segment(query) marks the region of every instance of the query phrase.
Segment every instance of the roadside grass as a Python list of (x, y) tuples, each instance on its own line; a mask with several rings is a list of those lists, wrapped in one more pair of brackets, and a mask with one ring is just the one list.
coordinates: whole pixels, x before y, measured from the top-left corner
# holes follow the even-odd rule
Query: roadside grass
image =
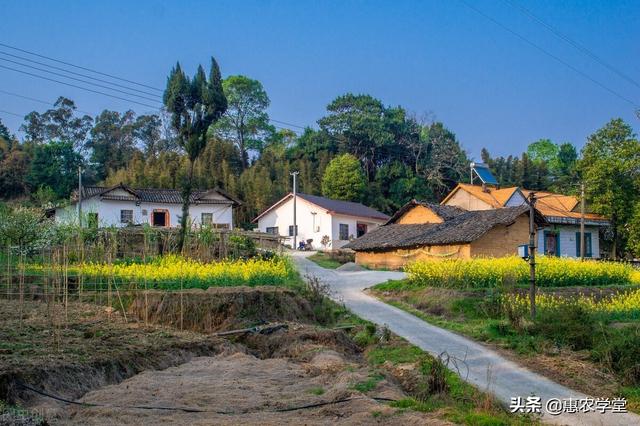
[(323, 252), (317, 252), (307, 258), (322, 267), (328, 269), (335, 269), (341, 266), (342, 264), (336, 260), (332, 258), (327, 254)]
[(459, 424), (472, 425), (523, 425), (540, 424), (536, 418), (508, 413), (501, 405), (490, 396), (467, 383), (456, 372), (449, 370), (442, 359), (433, 357), (415, 346), (396, 336), (392, 336), (390, 340), (370, 345), (365, 351), (365, 356), (372, 368), (378, 375), (373, 374), (367, 381), (359, 384), (361, 392), (373, 390), (382, 374), (394, 377), (410, 396), (390, 403), (391, 406), (400, 410), (411, 410), (423, 412), (434, 412), (445, 419)]
[[(640, 308), (637, 297), (638, 290), (631, 286), (603, 286), (598, 289), (588, 288), (591, 293), (585, 292), (585, 288), (574, 289), (565, 287), (542, 289), (537, 318), (533, 322), (528, 315), (528, 303), (524, 311), (510, 300), (519, 289), (507, 290), (507, 298), (495, 289), (478, 289), (462, 290), (443, 288), (414, 288), (404, 280), (384, 283), (372, 288), (371, 292), (389, 304), (404, 310), (430, 323), (480, 341), (495, 344), (507, 350), (526, 362), (541, 355), (552, 357), (563, 351), (575, 354), (574, 358), (590, 362), (593, 369), (609, 373), (617, 384), (606, 383), (618, 393), (607, 397), (622, 396), (627, 397), (629, 410), (640, 411), (640, 322), (637, 313)], [(559, 379), (573, 380), (570, 370), (555, 372)], [(584, 376), (599, 376), (597, 371), (585, 371)], [(585, 379), (585, 385), (596, 386)], [(604, 390), (595, 388), (595, 392)]]

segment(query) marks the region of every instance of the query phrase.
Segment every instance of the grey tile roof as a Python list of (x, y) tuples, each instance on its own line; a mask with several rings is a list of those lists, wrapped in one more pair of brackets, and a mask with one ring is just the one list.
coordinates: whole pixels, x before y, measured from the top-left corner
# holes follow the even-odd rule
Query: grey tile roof
[[(324, 197), (301, 193), (296, 193), (298, 197), (318, 206), (325, 209), (330, 213), (347, 215), (372, 219), (385, 221), (389, 220), (389, 216), (374, 209), (360, 203), (331, 199)], [(293, 195), (290, 193), (254, 218), (252, 222), (257, 222), (261, 217), (290, 199)]]
[[(83, 199), (87, 199), (96, 196), (101, 196), (102, 199), (126, 201), (137, 201), (155, 203), (182, 204), (182, 194), (181, 190), (173, 189), (132, 188), (121, 184), (113, 187), (93, 186), (82, 186), (82, 193)], [(241, 202), (228, 194), (217, 188), (213, 189), (201, 190), (194, 190), (190, 198), (190, 203), (197, 204), (227, 204), (230, 202), (234, 204), (241, 204)], [(221, 200), (201, 199), (205, 194), (214, 190), (229, 200)], [(122, 189), (129, 192), (130, 196), (108, 194), (115, 189)]]
[[(527, 213), (529, 207), (525, 206), (479, 211), (470, 211), (458, 214), (442, 223), (432, 224), (386, 224), (349, 243), (344, 247), (359, 251), (383, 251), (396, 248), (410, 248), (428, 245), (462, 244), (471, 242), (476, 240), (497, 225), (508, 225), (512, 223), (521, 215)], [(536, 212), (536, 223), (544, 223), (544, 218)]]

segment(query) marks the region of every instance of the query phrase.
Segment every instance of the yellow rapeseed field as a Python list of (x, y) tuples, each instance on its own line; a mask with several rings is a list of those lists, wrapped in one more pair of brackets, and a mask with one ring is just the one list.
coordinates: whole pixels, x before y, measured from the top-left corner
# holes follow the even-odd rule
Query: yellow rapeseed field
[[(405, 269), (408, 275), (411, 286), (420, 287), (428, 286), (437, 287), (464, 288), (488, 288), (511, 284), (525, 285), (529, 277), (529, 266), (527, 262), (518, 257), (504, 257), (502, 258), (478, 258), (467, 260), (422, 261), (409, 264)], [(627, 264), (601, 261), (589, 260), (582, 261), (575, 259), (542, 256), (536, 259), (537, 265), (537, 281), (539, 286), (550, 287), (616, 285), (630, 284), (638, 276), (639, 272)]]

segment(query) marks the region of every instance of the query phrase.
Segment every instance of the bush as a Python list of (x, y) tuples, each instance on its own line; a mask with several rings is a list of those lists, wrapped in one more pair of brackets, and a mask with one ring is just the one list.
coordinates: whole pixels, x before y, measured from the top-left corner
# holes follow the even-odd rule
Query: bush
[(593, 359), (601, 362), (611, 370), (619, 375), (623, 379), (623, 384), (631, 386), (636, 386), (640, 385), (640, 327), (636, 326), (634, 327), (627, 327), (620, 329), (607, 329), (601, 338), (598, 338), (593, 352)]
[(589, 311), (584, 307), (578, 304), (568, 304), (562, 309), (556, 309), (552, 310), (542, 309), (537, 314), (532, 329), (532, 333), (541, 335), (553, 341), (558, 345), (567, 346), (575, 350), (589, 349), (593, 347), (594, 337), (596, 330), (596, 321)]
[[(405, 269), (408, 275), (410, 286), (415, 288), (426, 287), (471, 288), (485, 288), (504, 287), (507, 283), (512, 281), (517, 285), (522, 286), (527, 285), (529, 276), (529, 265), (519, 257), (505, 257), (503, 258), (480, 258), (465, 260), (422, 261), (409, 264)], [(537, 261), (537, 285), (544, 287), (551, 287), (613, 285), (630, 284), (635, 270), (628, 264), (599, 261), (582, 261), (573, 259), (541, 256)]]

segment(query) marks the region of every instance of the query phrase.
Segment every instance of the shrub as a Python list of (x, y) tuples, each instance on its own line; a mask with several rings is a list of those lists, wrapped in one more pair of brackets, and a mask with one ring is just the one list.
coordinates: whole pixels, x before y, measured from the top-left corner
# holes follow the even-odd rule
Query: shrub
[(537, 314), (532, 329), (532, 333), (541, 335), (553, 341), (559, 345), (565, 345), (570, 347), (575, 350), (592, 349), (596, 325), (596, 321), (587, 309), (579, 304), (575, 303), (573, 304), (567, 304), (561, 309), (542, 309)]
[(625, 385), (636, 386), (640, 385), (640, 327), (627, 327), (620, 329), (608, 329), (597, 341), (593, 353), (593, 358), (602, 363), (621, 377)]
[[(465, 260), (422, 261), (409, 264), (405, 269), (408, 275), (410, 287), (416, 287), (485, 288), (504, 287), (511, 282), (521, 286), (527, 285), (529, 274), (529, 265), (519, 257), (505, 257), (503, 258), (480, 258)], [(599, 261), (582, 261), (574, 259), (541, 256), (537, 261), (537, 285), (545, 287), (586, 286), (628, 284), (632, 282), (633, 268), (627, 264)]]

